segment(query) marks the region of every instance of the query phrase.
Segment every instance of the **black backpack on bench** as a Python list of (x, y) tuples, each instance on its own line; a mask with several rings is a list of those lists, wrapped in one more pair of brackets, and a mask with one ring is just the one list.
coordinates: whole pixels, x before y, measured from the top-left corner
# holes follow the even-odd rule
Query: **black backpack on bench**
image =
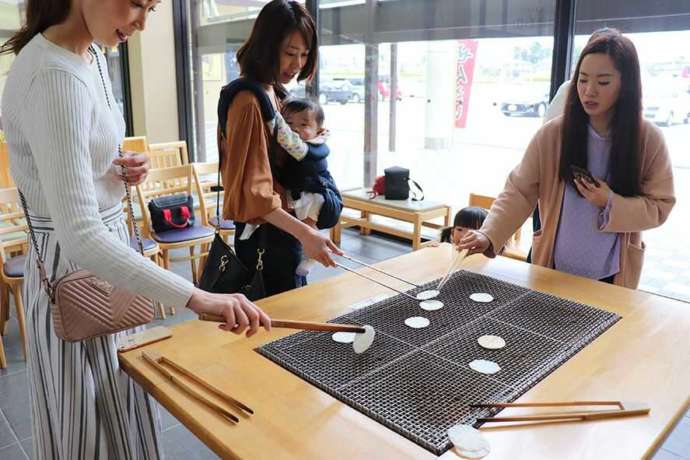
[(409, 169), (397, 166), (384, 169), (385, 179), (385, 187), (384, 194), (386, 200), (407, 200), (410, 196), (411, 189), (410, 182), (418, 189), (413, 191), (412, 201), (422, 201), (424, 198), (424, 194), (420, 185), (415, 181), (410, 178), (410, 173)]

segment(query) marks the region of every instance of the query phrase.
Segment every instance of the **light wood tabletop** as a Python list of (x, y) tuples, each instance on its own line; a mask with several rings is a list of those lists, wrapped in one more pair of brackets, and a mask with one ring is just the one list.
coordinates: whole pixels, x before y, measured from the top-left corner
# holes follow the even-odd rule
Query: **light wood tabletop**
[[(517, 400), (521, 401), (627, 400), (644, 402), (652, 409), (649, 416), (586, 422), (544, 422), (528, 426), (488, 424), (481, 429), (492, 448), (488, 458), (638, 458), (652, 455), (690, 404), (690, 305), (654, 295), (600, 283), (501, 257), (491, 260), (476, 255), (466, 258), (463, 268), (526, 287), (608, 310), (623, 317), (616, 324)], [(191, 321), (173, 327), (173, 338), (119, 356), (122, 367), (205, 444), (223, 458), (381, 458), (436, 458), (431, 453), (325, 393), (255, 352), (254, 348), (295, 331), (277, 330), (247, 339), (221, 332), (214, 323)], [(386, 293), (386, 289), (348, 273), (307, 287), (260, 301), (260, 305), (272, 316), (297, 320), (324, 321), (348, 312), (351, 304)], [(143, 350), (156, 350), (252, 408), (256, 414), (232, 425), (161, 377), (141, 356)], [(376, 265), (413, 281), (426, 282), (442, 276), (453, 257), (449, 244), (434, 248), (426, 248)], [(500, 415), (535, 413), (538, 409), (505, 409)], [(453, 449), (440, 458), (459, 459)]]

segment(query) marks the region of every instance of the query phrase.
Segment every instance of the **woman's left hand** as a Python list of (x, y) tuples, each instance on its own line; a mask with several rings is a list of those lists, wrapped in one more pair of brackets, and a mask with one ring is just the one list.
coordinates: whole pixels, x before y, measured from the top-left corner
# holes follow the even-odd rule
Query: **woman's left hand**
[(611, 190), (607, 183), (601, 179), (597, 178), (597, 186), (584, 179), (580, 178), (575, 178), (574, 182), (579, 192), (587, 201), (598, 207), (603, 208), (607, 205)]
[(134, 186), (143, 183), (146, 179), (150, 166), (150, 161), (147, 155), (142, 153), (128, 152), (124, 152), (122, 157), (116, 158), (113, 162), (114, 165), (126, 168), (126, 176), (128, 184)]

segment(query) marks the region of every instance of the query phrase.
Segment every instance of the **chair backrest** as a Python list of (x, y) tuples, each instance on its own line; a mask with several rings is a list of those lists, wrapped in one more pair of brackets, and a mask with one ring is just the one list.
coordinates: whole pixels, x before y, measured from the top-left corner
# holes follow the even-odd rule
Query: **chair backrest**
[[(469, 206), (484, 208), (489, 211), (495, 200), (495, 197), (493, 197), (471, 193), (470, 192), (469, 199)], [(519, 227), (511, 239), (516, 243), (520, 242), (521, 237), (521, 230)]]
[(9, 152), (7, 143), (3, 141), (4, 142), (0, 142), (0, 188), (13, 187), (15, 186), (14, 182), (10, 174), (9, 157)]
[[(195, 177), (195, 181), (197, 185), (197, 194), (199, 201), (203, 201), (205, 205), (206, 213), (202, 214), (203, 225), (209, 226), (208, 219), (211, 216), (215, 216), (217, 205), (217, 193), (210, 188), (218, 184), (217, 178), (219, 162), (212, 162), (210, 163), (193, 163)], [(223, 197), (223, 192), (220, 193), (220, 205), (222, 209)]]
[[(186, 141), (176, 141), (174, 142), (149, 144), (149, 154), (151, 157), (151, 165), (156, 168), (167, 167), (188, 164), (189, 160), (188, 150)], [(155, 160), (158, 164), (154, 164)]]
[(27, 233), (28, 229), (17, 189), (16, 187), (0, 189), (0, 258), (4, 264), (11, 254), (22, 253), (27, 249), (28, 245)]
[[(151, 220), (148, 208), (148, 202), (154, 198), (179, 194), (193, 195), (199, 189), (196, 184), (194, 171), (192, 165), (188, 164), (165, 168), (151, 169), (145, 182), (136, 186), (138, 201), (141, 209), (144, 225), (143, 230), (147, 237), (151, 235)], [(206, 207), (203, 200), (197, 200), (200, 213), (202, 217), (206, 214)]]
[(183, 164), (180, 159), (179, 153), (177, 149), (167, 149), (163, 150), (159, 149), (160, 150), (150, 150), (146, 153), (149, 158), (151, 169), (159, 169), (179, 166)]
[(484, 208), (488, 211), (491, 207), (496, 198), (493, 197), (471, 193), (470, 192), (469, 201), (469, 206), (476, 207)]
[(134, 137), (127, 137), (123, 139), (122, 146), (122, 150), (125, 151), (144, 153), (148, 150), (149, 147), (145, 136), (138, 136)]

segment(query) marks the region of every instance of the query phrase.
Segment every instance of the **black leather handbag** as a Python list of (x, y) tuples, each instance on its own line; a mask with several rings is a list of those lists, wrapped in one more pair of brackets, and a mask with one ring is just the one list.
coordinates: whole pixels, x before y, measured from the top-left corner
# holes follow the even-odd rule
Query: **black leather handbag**
[[(217, 224), (214, 239), (210, 248), (205, 266), (199, 282), (199, 288), (208, 292), (219, 293), (242, 293), (252, 301), (260, 299), (266, 296), (263, 274), (263, 256), (265, 249), (261, 248), (257, 249), (257, 263), (253, 271), (247, 268), (238, 257), (230, 245), (225, 242), (220, 234), (220, 192), (223, 188), (220, 184), (220, 168), (219, 166), (218, 184), (212, 188), (217, 192), (216, 220)], [(256, 230), (262, 232), (259, 241), (263, 241), (263, 228)], [(265, 247), (265, 243), (260, 245)]]
[(149, 201), (148, 206), (154, 231), (160, 233), (171, 230), (180, 229), (184, 229), (193, 226), (195, 221), (194, 214), (193, 196), (184, 194), (175, 195), (156, 198)]
[(223, 239), (220, 234), (216, 233), (208, 255), (206, 264), (199, 283), (199, 288), (209, 292), (220, 293), (241, 293), (251, 300), (257, 300), (265, 296), (265, 289), (262, 272), (263, 266), (262, 258), (263, 250), (259, 250), (257, 265), (253, 273), (243, 264), (233, 250)]
[(420, 201), (424, 199), (423, 191), (420, 185), (410, 178), (410, 173), (409, 169), (397, 166), (384, 169), (385, 181), (384, 194), (386, 200), (407, 200), (410, 196), (411, 189), (410, 184), (411, 182), (416, 188), (413, 193), (412, 198), (413, 201)]

